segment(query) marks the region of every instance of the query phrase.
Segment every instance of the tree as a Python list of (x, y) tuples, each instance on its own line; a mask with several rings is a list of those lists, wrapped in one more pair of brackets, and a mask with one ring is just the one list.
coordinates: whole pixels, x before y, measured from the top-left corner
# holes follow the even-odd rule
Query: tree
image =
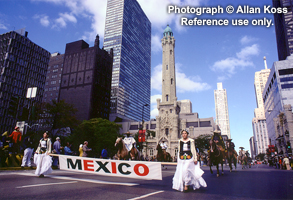
[(121, 125), (115, 123), (105, 119), (99, 118), (95, 118), (88, 120), (84, 120), (73, 132), (73, 134), (69, 136), (68, 140), (72, 143), (75, 150), (77, 150), (79, 145), (84, 143), (84, 141), (88, 141), (88, 146), (93, 149), (93, 153), (92, 151), (90, 155), (92, 157), (97, 157), (101, 152), (103, 148), (107, 147), (109, 155), (112, 157), (117, 151), (116, 147), (114, 145), (117, 138), (119, 134), (119, 130), (121, 127)]
[(196, 148), (200, 149), (199, 150), (199, 153), (204, 153), (206, 149), (207, 151), (209, 148), (209, 142), (212, 136), (211, 134), (203, 134), (205, 135), (201, 135), (194, 139)]
[(64, 100), (62, 100), (58, 102), (52, 99), (52, 103), (47, 103), (44, 105), (43, 114), (47, 114), (50, 116), (46, 118), (45, 119), (45, 124), (47, 124), (51, 126), (51, 130), (59, 129), (67, 127), (71, 127), (72, 128), (76, 127), (79, 123), (75, 115), (77, 109), (75, 109), (73, 105), (67, 103), (66, 104)]

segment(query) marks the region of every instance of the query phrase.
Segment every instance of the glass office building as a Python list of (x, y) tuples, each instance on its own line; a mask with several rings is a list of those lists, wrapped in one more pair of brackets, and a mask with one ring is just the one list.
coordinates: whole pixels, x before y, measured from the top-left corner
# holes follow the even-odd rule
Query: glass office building
[(130, 120), (141, 121), (142, 117), (147, 122), (150, 118), (150, 107), (143, 105), (150, 104), (151, 76), (151, 23), (136, 0), (108, 0), (107, 5), (104, 42), (104, 49), (108, 51), (113, 47), (113, 54), (114, 52), (111, 90), (111, 109), (110, 120), (113, 121)]
[(274, 22), (275, 28), (278, 53), (279, 60), (286, 60), (287, 56), (290, 56), (293, 52), (293, 31), (292, 27), (293, 23), (293, 12), (292, 14), (293, 6), (293, 0), (272, 0), (273, 6), (274, 7), (278, 7), (287, 8), (288, 13), (274, 13)]

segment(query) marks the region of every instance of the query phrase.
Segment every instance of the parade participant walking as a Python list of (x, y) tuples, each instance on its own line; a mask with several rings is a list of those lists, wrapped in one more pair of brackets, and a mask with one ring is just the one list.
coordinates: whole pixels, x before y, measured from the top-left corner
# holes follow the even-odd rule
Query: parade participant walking
[[(53, 153), (58, 154), (62, 153), (59, 151), (62, 149), (61, 146), (61, 142), (60, 137), (56, 137), (56, 140), (53, 145)], [(53, 165), (54, 167), (58, 167), (58, 164), (59, 156), (54, 156), (53, 159)]]
[(51, 140), (49, 137), (48, 131), (43, 134), (43, 138), (39, 141), (39, 143), (38, 147), (35, 153), (34, 161), (37, 167), (36, 168), (35, 174), (39, 176), (40, 177), (44, 177), (44, 175), (50, 174), (52, 171), (51, 164), (52, 166), (52, 159), (49, 155), (51, 152), (51, 144), (52, 146)]
[(19, 148), (21, 141), (22, 137), (22, 133), (19, 131), (19, 127), (16, 126), (14, 131), (11, 133), (9, 137), (13, 138), (12, 139), (13, 146), (12, 149), (12, 154), (15, 154), (16, 151), (17, 153), (18, 154), (20, 150)]
[(83, 147), (83, 153), (82, 157), (87, 157), (88, 155), (88, 153), (86, 152), (91, 151), (93, 150), (90, 148), (88, 148), (88, 143), (89, 142), (85, 141)]
[(22, 161), (21, 167), (24, 168), (25, 166), (32, 167), (31, 164), (31, 158), (34, 148), (34, 138), (32, 133), (28, 134), (25, 138), (23, 142), (24, 150), (25, 148), (24, 153), (24, 155)]
[(173, 184), (172, 188), (176, 190), (187, 192), (190, 186), (193, 190), (197, 189), (201, 187), (207, 187), (207, 185), (205, 181), (202, 177), (202, 176), (204, 172), (200, 167), (199, 163), (197, 161), (197, 157), (194, 140), (188, 137), (188, 132), (184, 130), (181, 133), (182, 138), (179, 140), (178, 149), (178, 155), (176, 171), (173, 178)]

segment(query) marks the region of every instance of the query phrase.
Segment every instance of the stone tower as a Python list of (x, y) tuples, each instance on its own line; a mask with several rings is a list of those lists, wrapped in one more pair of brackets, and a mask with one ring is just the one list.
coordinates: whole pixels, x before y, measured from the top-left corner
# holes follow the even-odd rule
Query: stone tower
[(163, 38), (161, 39), (163, 52), (162, 57), (162, 100), (157, 98), (157, 107), (160, 115), (156, 117), (156, 129), (158, 144), (163, 140), (167, 141), (168, 147), (168, 151), (171, 152), (175, 150), (171, 148), (174, 146), (174, 143), (178, 143), (179, 125), (179, 117), (178, 115), (180, 111), (179, 102), (177, 102), (176, 91), (175, 61), (174, 51), (175, 45), (175, 38), (173, 37), (173, 33), (171, 29), (168, 25), (163, 34)]

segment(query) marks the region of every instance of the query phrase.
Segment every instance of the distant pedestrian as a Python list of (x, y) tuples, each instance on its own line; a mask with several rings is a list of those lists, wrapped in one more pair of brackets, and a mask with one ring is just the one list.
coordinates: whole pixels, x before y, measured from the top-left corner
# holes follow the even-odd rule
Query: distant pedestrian
[(43, 134), (43, 137), (39, 142), (38, 148), (37, 148), (35, 156), (34, 161), (37, 167), (35, 173), (37, 175), (40, 177), (44, 177), (44, 175), (49, 174), (52, 172), (52, 167), (51, 169), (52, 163), (52, 159), (49, 155), (51, 152), (51, 144), (52, 146), (51, 140), (49, 137), (48, 131)]
[(88, 143), (89, 142), (85, 141), (83, 147), (83, 153), (82, 157), (87, 157), (88, 155), (88, 153), (86, 152), (91, 151), (93, 150), (90, 148), (88, 148)]
[(21, 166), (23, 169), (25, 166), (32, 167), (31, 164), (31, 157), (33, 153), (34, 149), (34, 137), (32, 133), (29, 134), (25, 137), (23, 141), (24, 153)]

